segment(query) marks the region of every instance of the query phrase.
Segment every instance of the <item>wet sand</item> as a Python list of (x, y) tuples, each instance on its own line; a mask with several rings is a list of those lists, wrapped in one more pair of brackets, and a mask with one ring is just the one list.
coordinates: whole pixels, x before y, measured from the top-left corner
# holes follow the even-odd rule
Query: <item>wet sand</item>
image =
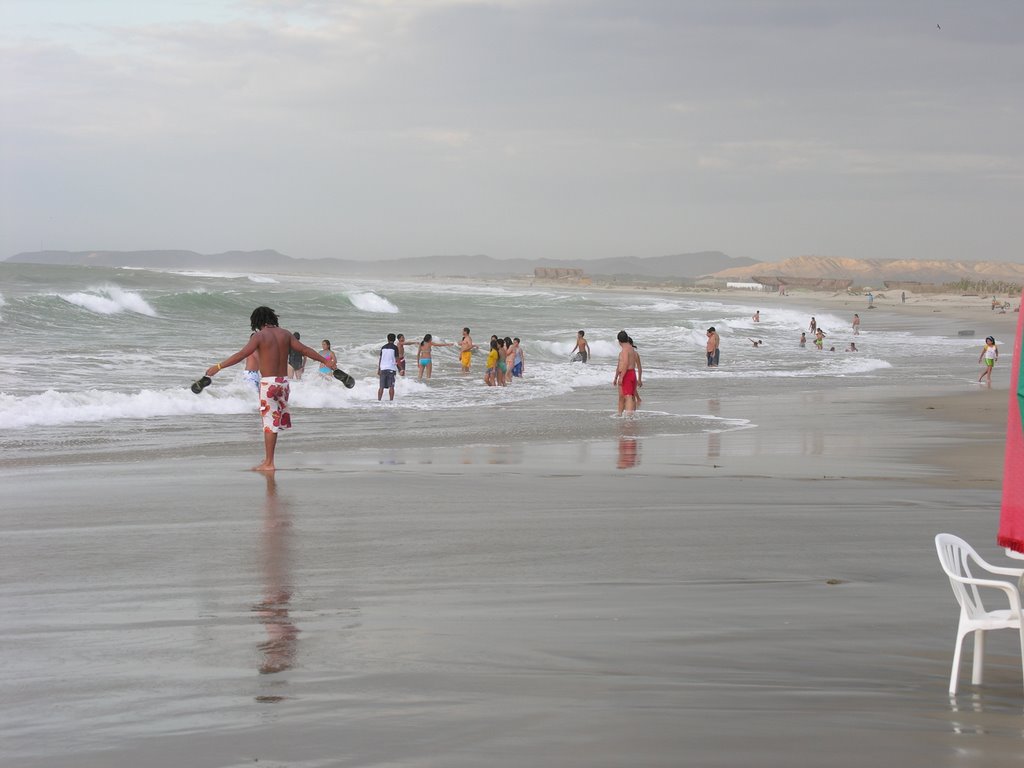
[[(813, 409), (798, 396), (776, 402), (754, 429), (681, 438), (643, 435), (643, 422), (613, 422), (607, 439), (584, 443), (305, 453), (271, 478), (242, 470), (237, 458), (20, 468), (6, 472), (0, 530), (0, 646), (6, 663), (0, 671), (0, 764), (7, 766), (358, 766), (999, 765), (1020, 756), (1021, 668), (1015, 634), (991, 635), (984, 687), (971, 687), (966, 660), (960, 696), (952, 702), (946, 692), (958, 611), (931, 544), (937, 531), (958, 532), (995, 562), (1006, 382), (993, 389), (855, 403), (845, 392), (818, 395)], [(749, 401), (713, 403), (725, 419), (749, 411)]]

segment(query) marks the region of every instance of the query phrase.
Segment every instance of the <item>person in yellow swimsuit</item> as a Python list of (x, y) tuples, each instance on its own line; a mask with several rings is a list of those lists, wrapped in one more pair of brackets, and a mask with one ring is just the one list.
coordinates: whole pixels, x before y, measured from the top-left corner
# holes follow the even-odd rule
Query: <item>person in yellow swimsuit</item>
[(497, 367), (499, 358), (498, 341), (495, 339), (491, 341), (490, 348), (487, 359), (484, 381), (488, 386), (495, 386), (497, 382)]
[(463, 372), (469, 372), (472, 358), (472, 351), (477, 348), (470, 335), (470, 329), (464, 326), (462, 339), (459, 343), (460, 355), (460, 361), (462, 366)]

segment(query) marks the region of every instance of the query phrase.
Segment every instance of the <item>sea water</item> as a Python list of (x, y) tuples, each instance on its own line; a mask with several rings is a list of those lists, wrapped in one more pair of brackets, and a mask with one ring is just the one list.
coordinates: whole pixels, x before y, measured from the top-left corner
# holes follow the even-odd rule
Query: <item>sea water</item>
[[(290, 452), (332, 447), (385, 449), (398, 446), (467, 445), (601, 439), (609, 432), (616, 399), (612, 383), (618, 350), (615, 334), (625, 328), (636, 342), (644, 365), (644, 402), (639, 414), (646, 435), (695, 435), (713, 431), (757, 428), (757, 417), (722, 419), (707, 408), (708, 398), (763, 397), (767, 408), (773, 393), (884, 386), (938, 387), (969, 378), (979, 341), (959, 336), (948, 320), (927, 324), (865, 311), (861, 300), (847, 312), (814, 311), (818, 326), (827, 332), (825, 351), (797, 344), (813, 313), (795, 304), (759, 305), (757, 293), (742, 298), (554, 287), (549, 284), (427, 281), (401, 276), (392, 281), (320, 276), (1, 264), (0, 276), (0, 463), (12, 464), (143, 459), (182, 455), (260, 455), (256, 391), (242, 379), (242, 365), (224, 371), (197, 397), (188, 384), (247, 343), (251, 309), (264, 304), (276, 309), (284, 328), (300, 332), (304, 343), (319, 351), (321, 339), (329, 339), (342, 367), (358, 380), (351, 391), (319, 373), (313, 361), (292, 388), (294, 429), (284, 437)], [(376, 359), (389, 331), (416, 342), (429, 332), (437, 342), (457, 342), (465, 325), (480, 348), (469, 375), (462, 373), (455, 348), (434, 348), (432, 379), (417, 380), (416, 346), (407, 347), (408, 375), (398, 380), (395, 402), (377, 402)], [(481, 379), (490, 334), (521, 338), (527, 374), (508, 388), (486, 387)], [(708, 370), (703, 351), (709, 325), (721, 334), (722, 362), (718, 370)], [(569, 362), (578, 330), (584, 329), (593, 355), (588, 364)], [(854, 338), (850, 324), (854, 310), (862, 314), (862, 331)], [(844, 352), (852, 340), (861, 351)]]

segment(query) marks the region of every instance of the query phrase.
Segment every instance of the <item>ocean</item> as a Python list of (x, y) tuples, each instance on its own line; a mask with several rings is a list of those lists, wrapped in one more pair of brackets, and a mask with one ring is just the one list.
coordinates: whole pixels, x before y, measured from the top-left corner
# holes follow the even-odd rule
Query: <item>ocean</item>
[[(644, 368), (643, 406), (636, 417), (644, 435), (690, 436), (757, 427), (756, 407), (747, 418), (722, 418), (708, 402), (744, 398), (769, 406), (774, 393), (864, 387), (937, 387), (971, 378), (979, 339), (961, 337), (948, 321), (918, 322), (867, 308), (858, 296), (847, 312), (807, 310), (811, 297), (761, 305), (757, 296), (677, 295), (640, 290), (628, 292), (522, 283), (350, 279), (335, 277), (4, 264), (0, 264), (0, 423), (0, 464), (22, 465), (138, 460), (190, 454), (259, 457), (256, 395), (243, 380), (241, 364), (224, 372), (198, 397), (188, 387), (208, 367), (241, 348), (249, 336), (248, 318), (254, 306), (268, 305), (313, 348), (330, 338), (341, 367), (358, 379), (352, 391), (315, 373), (314, 363), (292, 389), (294, 429), (282, 436), (280, 456), (334, 446), (380, 452), (412, 447), (600, 440), (614, 431), (616, 332), (625, 328), (637, 342)], [(432, 380), (416, 381), (416, 347), (407, 347), (409, 375), (398, 382), (395, 402), (377, 403), (375, 370), (378, 351), (390, 331), (415, 341), (430, 332), (436, 341), (457, 341), (465, 325), (484, 349), (492, 333), (522, 338), (527, 375), (506, 388), (489, 388), (482, 383), (484, 354), (476, 355), (471, 375), (462, 374), (454, 350), (436, 348)], [(713, 324), (722, 336), (722, 367), (708, 371), (704, 358), (705, 329)], [(828, 335), (825, 353), (797, 344), (813, 313)], [(568, 362), (579, 329), (585, 329), (593, 355), (589, 365)], [(851, 321), (854, 310), (863, 318), (860, 336), (852, 336)], [(844, 352), (851, 340), (862, 351)]]

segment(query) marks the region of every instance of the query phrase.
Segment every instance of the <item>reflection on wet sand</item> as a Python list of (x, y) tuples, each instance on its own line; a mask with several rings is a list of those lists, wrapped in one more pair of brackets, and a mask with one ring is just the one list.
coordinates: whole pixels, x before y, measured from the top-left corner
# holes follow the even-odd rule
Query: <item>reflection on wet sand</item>
[[(708, 432), (707, 458), (712, 459), (721, 457), (721, 432), (717, 429)], [(707, 403), (709, 414), (718, 417), (720, 414), (720, 401), (717, 399), (709, 399)]]
[[(298, 630), (289, 617), (289, 604), (292, 593), (289, 557), (289, 539), (291, 531), (291, 522), (286, 505), (278, 499), (275, 475), (269, 472), (266, 476), (266, 495), (262, 539), (262, 553), (261, 564), (264, 587), (263, 599), (252, 608), (253, 613), (266, 630), (267, 640), (258, 646), (262, 654), (259, 670), (260, 674), (274, 674), (292, 668), (296, 654)], [(261, 701), (277, 700), (277, 697), (260, 697)]]
[(620, 421), (620, 434), (618, 442), (618, 456), (617, 469), (628, 469), (636, 467), (639, 463), (640, 454), (638, 438), (639, 422), (634, 419), (625, 419)]

